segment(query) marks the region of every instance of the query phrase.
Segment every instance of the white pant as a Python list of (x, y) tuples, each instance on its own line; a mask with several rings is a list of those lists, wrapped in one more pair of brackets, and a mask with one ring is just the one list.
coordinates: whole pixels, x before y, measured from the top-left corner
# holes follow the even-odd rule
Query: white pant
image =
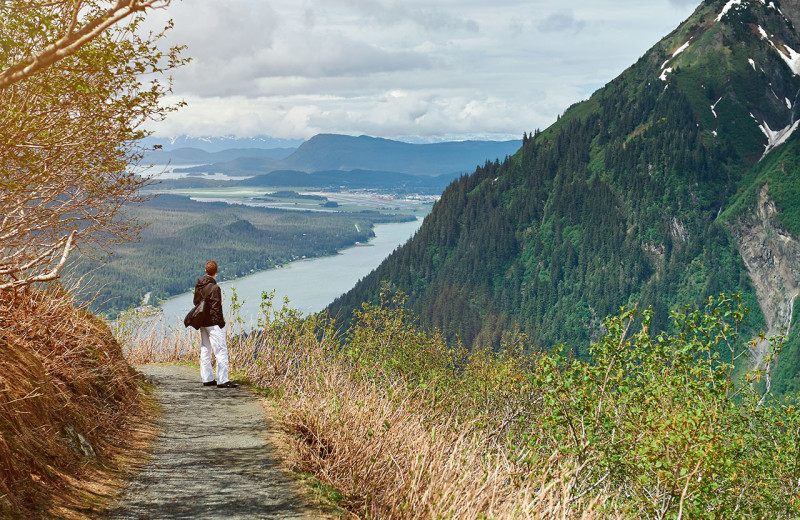
[(201, 376), (203, 382), (209, 382), (214, 380), (214, 372), (212, 366), (212, 349), (215, 359), (216, 357), (217, 384), (223, 384), (229, 380), (228, 375), (229, 365), (227, 345), (224, 331), (217, 325), (206, 327), (200, 327), (201, 337), (200, 364)]

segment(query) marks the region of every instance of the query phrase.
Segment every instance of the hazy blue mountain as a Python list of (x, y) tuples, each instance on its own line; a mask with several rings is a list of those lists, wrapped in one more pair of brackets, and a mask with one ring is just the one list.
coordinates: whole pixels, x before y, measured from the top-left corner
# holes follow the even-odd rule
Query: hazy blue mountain
[(186, 172), (224, 173), (228, 175), (256, 175), (278, 170), (292, 170), (310, 172), (337, 170), (349, 171), (362, 170), (379, 171), (432, 176), (447, 174), (453, 177), (462, 172), (472, 171), (477, 165), (503, 158), (516, 152), (522, 144), (522, 140), (502, 141), (468, 141), (425, 144), (413, 144), (365, 136), (357, 137), (328, 134), (321, 134), (304, 143), (290, 155), (281, 161), (251, 156), (244, 156), (225, 162), (218, 162), (205, 166), (176, 170)]
[(284, 162), (269, 158), (253, 156), (244, 156), (221, 162), (216, 162), (199, 166), (180, 168), (175, 168), (174, 171), (180, 173), (220, 173), (232, 176), (249, 176), (260, 175), (283, 168)]
[(234, 148), (211, 152), (206, 151), (199, 148), (186, 147), (169, 150), (158, 149), (146, 154), (143, 163), (180, 165), (181, 164), (202, 164), (223, 163), (242, 158), (255, 158), (264, 159), (267, 163), (271, 160), (282, 160), (292, 154), (297, 148)]
[(523, 143), (519, 140), (505, 141), (468, 141), (422, 144), (414, 144), (366, 136), (355, 137), (331, 134), (320, 134), (302, 144), (293, 154), (283, 161), (285, 168), (303, 171), (344, 170), (379, 170), (413, 174), (436, 175), (472, 171), (476, 166), (489, 160), (502, 159), (515, 153)]
[(161, 146), (163, 150), (173, 150), (179, 148), (196, 148), (208, 152), (216, 152), (228, 149), (256, 148), (263, 149), (286, 148), (297, 148), (305, 141), (301, 139), (284, 139), (267, 136), (258, 136), (246, 138), (239, 138), (232, 136), (218, 136), (212, 137), (208, 136), (192, 137), (183, 135), (172, 137), (149, 137), (143, 140), (142, 144), (147, 147)]

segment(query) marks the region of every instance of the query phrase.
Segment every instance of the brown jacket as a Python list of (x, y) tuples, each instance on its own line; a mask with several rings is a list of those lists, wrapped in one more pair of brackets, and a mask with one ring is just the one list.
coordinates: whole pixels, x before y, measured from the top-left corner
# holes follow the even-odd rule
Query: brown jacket
[(208, 326), (218, 325), (220, 328), (224, 328), (226, 323), (223, 316), (221, 290), (213, 277), (206, 275), (198, 279), (195, 289), (193, 304), (196, 306), (203, 299), (205, 299), (208, 310), (201, 326), (207, 327)]

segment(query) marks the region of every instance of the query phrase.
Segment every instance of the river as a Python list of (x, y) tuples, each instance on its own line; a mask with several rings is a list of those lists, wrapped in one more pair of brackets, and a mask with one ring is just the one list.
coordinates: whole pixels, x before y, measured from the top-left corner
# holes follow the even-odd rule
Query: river
[[(263, 271), (238, 279), (219, 283), (223, 291), (223, 308), (228, 311), (233, 287), (244, 304), (240, 312), (246, 323), (254, 323), (259, 311), (262, 291), (275, 290), (275, 305), (280, 306), (285, 296), (289, 299), (291, 307), (298, 309), (305, 315), (322, 310), (336, 298), (350, 289), (362, 278), (373, 270), (399, 246), (411, 238), (421, 225), (422, 219), (410, 222), (374, 225), (375, 236), (370, 242), (345, 249), (336, 255), (292, 262), (281, 268)], [(186, 293), (166, 300), (161, 307), (168, 323), (182, 318), (192, 307), (193, 293)]]

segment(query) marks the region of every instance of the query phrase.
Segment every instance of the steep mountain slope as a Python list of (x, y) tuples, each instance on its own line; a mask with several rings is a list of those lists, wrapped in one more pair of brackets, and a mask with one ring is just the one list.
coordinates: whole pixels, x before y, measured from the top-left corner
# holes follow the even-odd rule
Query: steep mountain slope
[[(374, 300), (383, 280), (405, 291), (424, 325), (436, 326), (470, 344), (497, 344), (502, 333), (517, 324), (540, 349), (565, 341), (580, 355), (585, 355), (591, 339), (599, 333), (601, 319), (626, 304), (655, 309), (654, 330), (669, 327), (668, 311), (722, 292), (741, 292), (752, 310), (752, 328), (775, 324), (775, 311), (766, 304), (778, 290), (770, 285), (786, 277), (750, 275), (761, 268), (745, 255), (760, 194), (776, 206), (769, 223), (787, 228), (785, 216), (797, 215), (799, 200), (788, 195), (800, 184), (794, 165), (797, 147), (795, 110), (800, 92), (800, 36), (794, 28), (800, 14), (800, 1), (715, 0), (703, 2), (687, 21), (651, 49), (629, 69), (585, 101), (573, 106), (550, 128), (525, 137), (522, 149), (509, 161), (489, 163), (449, 186), (416, 236), (350, 292), (332, 305), (333, 312), (349, 311), (364, 300)], [(783, 272), (800, 272), (800, 259), (785, 250)], [(780, 195), (775, 193), (775, 184), (762, 188), (782, 168)], [(783, 234), (796, 243), (800, 222)], [(752, 280), (774, 280), (755, 287)]]
[[(794, 314), (794, 305), (800, 290), (800, 180), (800, 139), (792, 139), (759, 162), (747, 176), (753, 179), (727, 211), (736, 220), (731, 228), (752, 279), (766, 323), (768, 335), (788, 333), (787, 341), (777, 363), (767, 375), (767, 382), (777, 394), (800, 391), (800, 334)], [(754, 365), (762, 366), (769, 351), (768, 343), (764, 340), (758, 344), (752, 360)]]

